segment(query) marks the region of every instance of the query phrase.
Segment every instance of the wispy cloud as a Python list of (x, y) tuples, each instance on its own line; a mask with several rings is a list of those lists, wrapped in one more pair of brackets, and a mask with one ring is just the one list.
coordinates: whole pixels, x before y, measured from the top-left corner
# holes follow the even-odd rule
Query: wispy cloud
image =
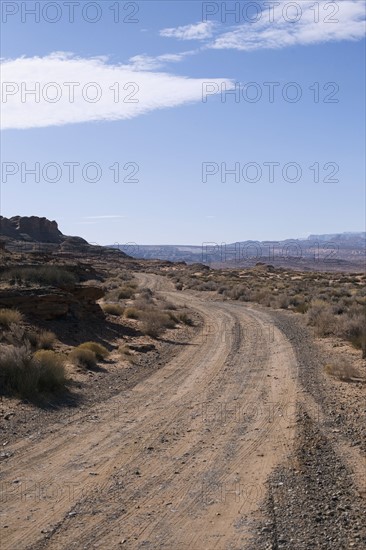
[(155, 70), (159, 69), (165, 66), (170, 63), (176, 63), (181, 61), (188, 56), (193, 55), (197, 53), (194, 49), (189, 51), (182, 52), (175, 54), (163, 54), (155, 57), (144, 54), (137, 55), (130, 58), (129, 61), (131, 68), (138, 71)]
[(163, 37), (176, 38), (182, 40), (203, 40), (209, 38), (213, 36), (213, 31), (216, 25), (216, 23), (212, 21), (208, 21), (206, 22), (200, 22), (193, 24), (171, 28), (166, 28), (161, 30), (159, 34)]
[[(209, 80), (218, 84), (225, 83), (228, 88), (234, 87), (234, 83), (224, 78), (210, 78), (203, 79), (178, 76), (163, 72), (147, 71), (148, 60), (140, 59), (140, 63), (144, 64), (144, 70), (138, 68), (138, 60), (125, 65), (109, 64), (105, 57), (91, 58), (80, 58), (68, 53), (59, 52), (43, 57), (22, 57), (15, 59), (5, 60), (2, 65), (3, 94), (2, 113), (2, 129), (19, 129), (43, 127), (93, 121), (108, 121), (130, 119), (160, 109), (180, 106), (188, 103), (201, 101), (203, 83)], [(165, 62), (177, 60), (169, 54), (165, 54)], [(27, 94), (31, 89), (36, 90), (36, 94)], [(155, 69), (156, 65), (151, 61), (150, 68)]]
[(86, 216), (82, 219), (89, 220), (96, 220), (115, 219), (124, 219), (128, 216), (120, 215), (99, 215), (97, 216)]
[[(269, 21), (268, 14), (256, 23), (239, 25), (235, 28), (218, 36), (208, 47), (216, 49), (235, 49), (245, 51), (264, 49), (278, 49), (296, 45), (309, 45), (334, 41), (353, 40), (363, 39), (365, 32), (365, 5), (363, 0), (345, 0), (334, 5), (339, 6), (339, 11), (333, 15), (326, 7), (331, 4), (325, 0), (319, 1), (319, 21), (316, 21), (313, 0), (304, 0), (299, 4), (301, 8), (301, 16), (298, 21), (291, 23), (283, 17), (284, 0), (273, 6), (273, 22)], [(297, 13), (292, 13), (291, 18), (295, 17)]]
[[(365, 37), (365, 0), (343, 0), (333, 4), (327, 0), (320, 0), (316, 3), (312, 0), (303, 0), (299, 3), (293, 3), (292, 10), (290, 3), (286, 0), (279, 0), (271, 5), (271, 11), (268, 7), (269, 3), (265, 4), (257, 22), (244, 21), (240, 24), (228, 26), (218, 22), (211, 21), (162, 30), (159, 35), (166, 37), (172, 37), (185, 40), (194, 39), (207, 40), (203, 48), (216, 49), (232, 49), (244, 51), (250, 51), (262, 49), (279, 49), (297, 45), (309, 45), (334, 41), (359, 40)], [(301, 8), (301, 12), (297, 11), (296, 4)]]

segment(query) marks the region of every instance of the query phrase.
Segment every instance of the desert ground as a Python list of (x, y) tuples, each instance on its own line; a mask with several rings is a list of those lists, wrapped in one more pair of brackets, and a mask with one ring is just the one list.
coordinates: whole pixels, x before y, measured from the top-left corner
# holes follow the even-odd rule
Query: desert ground
[[(47, 319), (43, 305), (35, 325), (53, 330), (57, 337), (51, 348), (69, 358), (75, 345), (99, 335), (110, 354), (91, 369), (80, 362), (67, 362), (67, 399), (63, 393), (36, 399), (3, 392), (1, 404), (1, 547), (8, 550), (33, 549), (108, 548), (200, 550), (278, 549), (360, 549), (366, 546), (366, 437), (365, 362), (360, 348), (334, 335), (320, 336), (304, 320), (306, 312), (231, 299), (223, 291), (199, 290), (190, 283), (193, 270), (181, 265), (179, 273), (189, 270), (188, 278), (172, 277), (172, 266), (139, 262), (130, 265), (134, 283), (122, 300), (116, 298), (114, 284), (107, 285), (114, 309), (105, 305), (106, 297), (97, 299), (105, 313), (94, 327), (89, 318), (77, 323)], [(139, 330), (139, 316), (130, 312), (134, 305), (143, 308), (141, 295), (169, 311), (175, 322), (160, 333)], [(15, 329), (3, 328), (2, 350), (14, 346), (20, 337)], [(103, 271), (108, 282), (105, 264), (100, 262), (91, 276)], [(0, 297), (4, 301), (9, 290), (3, 282)], [(20, 323), (28, 322), (32, 315), (24, 314)], [(116, 261), (114, 275), (121, 269)]]

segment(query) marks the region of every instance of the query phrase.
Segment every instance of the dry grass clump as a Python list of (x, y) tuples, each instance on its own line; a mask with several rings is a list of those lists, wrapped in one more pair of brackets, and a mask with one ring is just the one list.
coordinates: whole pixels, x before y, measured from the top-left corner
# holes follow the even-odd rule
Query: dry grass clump
[(179, 321), (188, 326), (194, 326), (194, 324), (192, 320), (188, 315), (188, 314), (184, 312), (179, 314), (178, 313), (178, 317)]
[(136, 290), (136, 286), (132, 284), (128, 285), (125, 285), (119, 288), (118, 291), (118, 298), (119, 300), (126, 299), (131, 299), (134, 297)]
[(366, 378), (360, 375), (357, 369), (352, 365), (344, 360), (338, 359), (332, 363), (324, 365), (324, 369), (327, 374), (332, 376), (340, 380), (345, 381), (362, 381), (366, 382)]
[(115, 316), (120, 316), (123, 314), (124, 310), (123, 306), (122, 306), (118, 304), (108, 303), (105, 303), (101, 304), (101, 306), (105, 314), (106, 313)]
[(17, 324), (23, 321), (23, 316), (18, 310), (14, 309), (1, 308), (0, 311), (0, 326), (4, 327), (9, 328), (11, 324)]
[(120, 355), (122, 360), (125, 360), (131, 363), (135, 362), (134, 361), (134, 355), (131, 351), (128, 345), (129, 344), (123, 344), (119, 346), (118, 351)]
[(56, 340), (56, 336), (53, 332), (45, 330), (38, 331), (33, 329), (27, 330), (24, 334), (24, 338), (29, 341), (30, 345), (35, 349), (40, 349), (51, 350), (54, 345)]
[(152, 301), (144, 299), (141, 295), (140, 297), (135, 300), (132, 307), (139, 311), (143, 311), (149, 309), (151, 309), (155, 305)]
[(65, 386), (66, 380), (65, 362), (66, 358), (62, 355), (50, 350), (44, 350), (44, 349), (36, 352), (33, 357), (39, 369), (39, 375), (38, 386), (40, 391), (55, 391)]
[(86, 368), (91, 369), (95, 368), (97, 364), (97, 359), (96, 355), (93, 350), (76, 347), (71, 352), (69, 356), (72, 362), (77, 366)]
[(78, 347), (79, 350), (88, 350), (92, 351), (95, 355), (97, 359), (102, 360), (106, 358), (109, 354), (109, 351), (102, 345), (98, 343), (94, 342), (87, 342), (80, 344)]
[(20, 395), (21, 397), (34, 398), (40, 393), (47, 392), (54, 392), (64, 388), (66, 381), (65, 367), (64, 366), (65, 359), (64, 357), (49, 350), (41, 350), (32, 356), (28, 346), (14, 347), (16, 346), (9, 346), (2, 350), (0, 358), (0, 375), (1, 385), (4, 392), (13, 395)]
[(174, 328), (175, 324), (174, 320), (166, 313), (160, 311), (154, 310), (142, 311), (139, 317), (142, 322), (142, 332), (146, 335), (156, 338), (162, 334), (166, 328)]
[(139, 317), (139, 310), (135, 307), (127, 307), (124, 311), (124, 316), (129, 319), (138, 319)]

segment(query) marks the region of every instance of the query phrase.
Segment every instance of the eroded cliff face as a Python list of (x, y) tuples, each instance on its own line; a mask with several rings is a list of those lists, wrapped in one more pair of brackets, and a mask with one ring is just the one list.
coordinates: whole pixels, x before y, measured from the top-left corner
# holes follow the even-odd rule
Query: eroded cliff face
[(0, 235), (6, 237), (18, 240), (34, 241), (39, 242), (60, 244), (65, 238), (65, 237), (59, 229), (56, 221), (51, 221), (44, 217), (31, 216), (29, 217), (16, 216), (9, 218), (1, 216), (0, 219)]
[(96, 302), (104, 296), (104, 292), (100, 287), (86, 286), (79, 284), (67, 290), (58, 288), (30, 289), (24, 288), (4, 289), (0, 289), (0, 308), (15, 308), (27, 315), (40, 318), (46, 320), (61, 318), (70, 316), (79, 319), (84, 319), (91, 315), (96, 316), (103, 317), (103, 313), (100, 307)]

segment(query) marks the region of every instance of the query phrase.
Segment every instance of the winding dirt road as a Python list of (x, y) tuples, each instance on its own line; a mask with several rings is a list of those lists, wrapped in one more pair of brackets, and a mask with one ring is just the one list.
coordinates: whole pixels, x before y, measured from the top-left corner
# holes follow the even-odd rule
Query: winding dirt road
[(262, 518), (259, 506), (265, 495), (265, 482), (274, 467), (284, 461), (291, 451), (294, 437), (297, 365), (291, 344), (280, 330), (274, 326), (269, 315), (257, 309), (235, 303), (207, 301), (190, 293), (173, 291), (168, 282), (150, 275), (140, 275), (141, 283), (154, 287), (172, 302), (195, 309), (205, 319), (202, 331), (167, 365), (133, 388), (101, 404), (91, 413), (73, 414), (66, 424), (51, 426), (45, 438), (23, 440), (11, 446), (13, 457), (6, 463), (1, 476), (2, 492), (2, 548), (8, 550), (34, 549), (111, 548), (201, 550), (245, 548), (251, 536), (251, 526)]

